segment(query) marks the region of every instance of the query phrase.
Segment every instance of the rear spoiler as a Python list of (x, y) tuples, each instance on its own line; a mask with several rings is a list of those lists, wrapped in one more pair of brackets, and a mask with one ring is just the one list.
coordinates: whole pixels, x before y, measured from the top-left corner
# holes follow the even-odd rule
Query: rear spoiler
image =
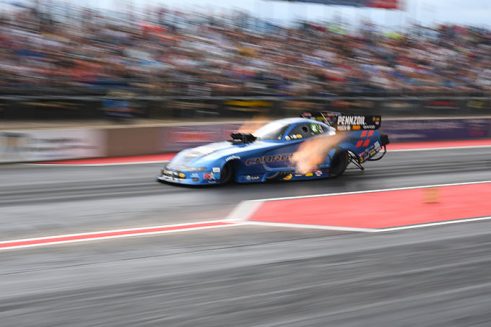
[(371, 115), (345, 115), (338, 112), (306, 112), (300, 115), (303, 118), (307, 118), (312, 119), (323, 122), (341, 131), (345, 131), (370, 130), (377, 130), (381, 125), (382, 120), (381, 116)]

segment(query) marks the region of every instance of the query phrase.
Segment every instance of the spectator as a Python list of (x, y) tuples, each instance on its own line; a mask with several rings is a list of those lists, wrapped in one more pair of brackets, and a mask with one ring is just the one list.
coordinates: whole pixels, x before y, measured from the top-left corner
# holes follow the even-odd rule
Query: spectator
[(378, 33), (374, 25), (364, 22), (359, 31), (351, 33), (337, 25), (326, 26), (305, 22), (294, 28), (281, 28), (268, 23), (260, 24), (246, 15), (234, 13), (231, 17), (213, 16), (201, 17), (191, 13), (173, 12), (158, 8), (146, 17), (138, 17), (133, 13), (122, 19), (89, 10), (72, 8), (66, 14), (69, 19), (45, 14), (40, 9), (17, 8), (13, 14), (0, 20), (0, 73), (3, 92), (35, 88), (49, 92), (76, 90), (80, 93), (98, 91), (105, 93), (115, 87), (132, 91), (161, 95), (205, 96), (210, 95), (320, 95), (337, 93), (436, 92), (489, 92), (491, 88), (491, 34), (487, 30), (457, 26), (442, 26), (433, 30), (416, 27), (406, 33)]

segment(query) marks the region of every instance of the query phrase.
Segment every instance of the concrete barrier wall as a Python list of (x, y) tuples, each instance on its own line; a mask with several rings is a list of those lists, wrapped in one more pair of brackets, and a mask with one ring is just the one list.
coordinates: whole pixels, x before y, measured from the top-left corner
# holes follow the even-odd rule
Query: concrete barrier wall
[(110, 157), (140, 155), (159, 153), (166, 151), (162, 144), (163, 131), (165, 131), (165, 127), (133, 127), (129, 128), (125, 127), (119, 128), (112, 128), (104, 130), (106, 137), (106, 151), (105, 156)]
[[(205, 123), (201, 124), (153, 126), (149, 127), (138, 127), (126, 126), (94, 129), (71, 129), (29, 130), (0, 132), (0, 162), (25, 162), (96, 157), (110, 157), (154, 154), (178, 151), (182, 149), (219, 141), (227, 140), (231, 132), (238, 129), (241, 124), (237, 123)], [(457, 140), (487, 138), (491, 138), (491, 118), (445, 119), (397, 119), (383, 121), (381, 130), (388, 135), (392, 142), (418, 142), (444, 140)]]
[(0, 163), (15, 162), (27, 162), (57, 160), (90, 157), (98, 157), (107, 155), (106, 131), (101, 129), (75, 128), (77, 129), (59, 129), (37, 130), (18, 130), (0, 131)]
[[(384, 133), (388, 134), (392, 142), (416, 142), (447, 140), (460, 140), (484, 138), (491, 137), (491, 118), (482, 118), (478, 119), (417, 119), (389, 120), (383, 121), (381, 129)], [(237, 124), (222, 124), (220, 125), (180, 126), (172, 126), (164, 128), (163, 149), (159, 152), (172, 152), (187, 148), (212, 142), (221, 141), (228, 139), (230, 132), (237, 129), (241, 125)]]

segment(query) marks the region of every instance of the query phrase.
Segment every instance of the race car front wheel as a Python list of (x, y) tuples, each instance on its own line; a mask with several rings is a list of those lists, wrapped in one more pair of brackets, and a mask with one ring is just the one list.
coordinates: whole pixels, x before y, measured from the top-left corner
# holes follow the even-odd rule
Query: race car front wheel
[(223, 168), (220, 175), (220, 184), (227, 184), (231, 182), (233, 178), (233, 173), (234, 173), (233, 169), (232, 162), (228, 162)]
[(330, 167), (330, 177), (337, 177), (342, 175), (345, 171), (349, 163), (349, 153), (345, 150), (339, 150), (337, 151), (336, 151), (332, 159)]

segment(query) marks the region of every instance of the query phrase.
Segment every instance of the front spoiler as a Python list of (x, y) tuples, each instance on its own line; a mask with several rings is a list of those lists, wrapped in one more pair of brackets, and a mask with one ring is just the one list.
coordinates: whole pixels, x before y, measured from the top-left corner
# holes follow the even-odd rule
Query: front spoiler
[(191, 179), (183, 179), (175, 178), (163, 175), (157, 177), (157, 181), (161, 183), (165, 183), (179, 185), (197, 185), (195, 186), (202, 185), (214, 185), (219, 184), (219, 182), (215, 180), (206, 180), (194, 181)]

